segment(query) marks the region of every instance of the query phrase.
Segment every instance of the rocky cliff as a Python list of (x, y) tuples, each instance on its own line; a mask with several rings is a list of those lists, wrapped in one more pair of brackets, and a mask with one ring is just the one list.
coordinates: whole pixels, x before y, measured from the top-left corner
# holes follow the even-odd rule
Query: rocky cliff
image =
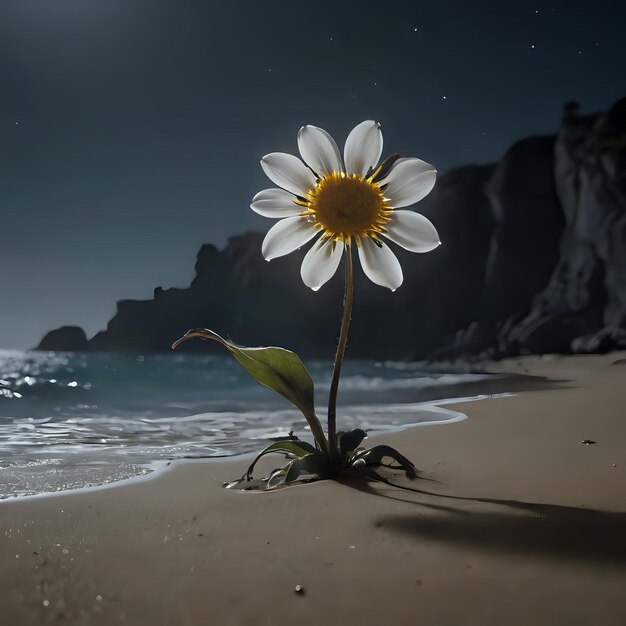
[[(508, 276), (499, 282), (499, 291), (495, 294), (489, 270), (485, 282), (485, 300), (492, 303), (489, 311), (457, 336), (455, 343), (438, 351), (438, 357), (473, 356), (496, 358), (518, 354), (544, 353), (603, 352), (626, 347), (626, 99), (621, 99), (607, 113), (579, 116), (576, 103), (567, 104), (561, 129), (555, 139), (550, 171), (552, 182), (541, 176), (526, 178), (528, 190), (518, 189), (517, 200), (505, 192), (506, 184), (498, 183), (497, 170), (510, 169), (503, 177), (512, 185), (523, 183), (522, 168), (515, 164), (513, 154), (519, 143), (506, 154), (486, 188), (499, 226), (505, 221), (514, 222), (518, 207), (527, 202), (528, 220), (518, 221), (515, 234), (507, 241), (501, 228), (496, 227), (492, 241), (493, 248), (517, 252), (497, 267)], [(528, 308), (520, 302), (507, 308), (511, 298), (521, 297), (520, 284), (530, 288), (529, 281), (516, 282), (515, 276), (525, 270), (535, 274), (535, 292)], [(543, 187), (543, 197), (531, 199), (534, 193)]]
[[(457, 168), (441, 176), (435, 189), (418, 208), (436, 224), (444, 246), (424, 256), (397, 251), (405, 273), (405, 284), (394, 294), (372, 284), (358, 271), (349, 353), (352, 358), (395, 359), (496, 357), (524, 353), (603, 351), (626, 345), (626, 100), (621, 100), (607, 113), (579, 116), (574, 105), (568, 105), (558, 136), (531, 137), (513, 145), (498, 164)], [(193, 283), (186, 289), (155, 289), (153, 299), (144, 301), (122, 300), (106, 329), (88, 340), (76, 329), (58, 328), (43, 339), (38, 349), (113, 351), (144, 353), (169, 350), (170, 343), (192, 327), (206, 326), (245, 345), (283, 345), (307, 357), (330, 358), (334, 351), (341, 309), (342, 272), (316, 294), (303, 286), (298, 270), (305, 250), (266, 264), (260, 253), (262, 234), (250, 233), (231, 238), (223, 251), (207, 243), (199, 250)], [(190, 350), (214, 350), (212, 343), (188, 342), (182, 348)]]

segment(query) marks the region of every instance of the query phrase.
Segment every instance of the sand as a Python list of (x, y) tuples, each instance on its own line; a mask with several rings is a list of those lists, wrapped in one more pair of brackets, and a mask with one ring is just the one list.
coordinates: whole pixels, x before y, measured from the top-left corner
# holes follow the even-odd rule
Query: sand
[(469, 419), (449, 425), (420, 427), (378, 437), (412, 458), (423, 473), (412, 483), (392, 471), (384, 475), (394, 485), (352, 476), (341, 482), (325, 481), (262, 494), (225, 491), (220, 484), (243, 473), (245, 460), (176, 463), (152, 479), (95, 490), (0, 503), (0, 624), (10, 626), (26, 624), (240, 625), (312, 624), (537, 625), (626, 625), (626, 353), (592, 357), (528, 358), (491, 365), (491, 371), (524, 372), (563, 381), (555, 390), (531, 391), (456, 405)]

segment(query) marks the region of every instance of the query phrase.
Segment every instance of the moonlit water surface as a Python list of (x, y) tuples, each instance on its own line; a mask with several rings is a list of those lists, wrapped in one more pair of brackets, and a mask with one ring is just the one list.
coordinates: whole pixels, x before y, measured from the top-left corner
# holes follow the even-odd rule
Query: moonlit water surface
[[(259, 451), (271, 439), (293, 431), (306, 439), (310, 435), (305, 419), (286, 400), (252, 380), (232, 358), (178, 354), (148, 356), (0, 351), (0, 498), (95, 485), (149, 472), (155, 461), (188, 457), (218, 457)], [(345, 363), (339, 394), (339, 429), (361, 427), (370, 432), (400, 428), (409, 424), (458, 419), (459, 415), (427, 404), (434, 399), (475, 395), (475, 385), (494, 377), (474, 374), (428, 374), (422, 365), (399, 363)], [(319, 417), (325, 422), (325, 406), (331, 375), (331, 363), (307, 363), (316, 384)]]

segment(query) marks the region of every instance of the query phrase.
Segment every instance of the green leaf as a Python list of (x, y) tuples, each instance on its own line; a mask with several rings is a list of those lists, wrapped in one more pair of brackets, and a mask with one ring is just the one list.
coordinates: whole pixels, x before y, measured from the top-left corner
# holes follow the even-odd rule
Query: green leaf
[(285, 478), (287, 471), (284, 467), (273, 471), (268, 478), (266, 483), (269, 490), (273, 489), (279, 486), (285, 482)]
[(353, 456), (352, 465), (357, 465), (359, 461), (364, 461), (369, 465), (381, 465), (383, 457), (390, 457), (399, 463), (405, 471), (408, 478), (413, 479), (417, 478), (417, 471), (413, 463), (393, 448), (387, 445), (380, 445)]
[(174, 349), (183, 342), (191, 338), (197, 337), (202, 339), (217, 341), (227, 348), (244, 369), (259, 383), (279, 393), (299, 408), (307, 420), (314, 436), (320, 447), (325, 452), (328, 448), (327, 441), (320, 423), (315, 413), (314, 404), (314, 390), (312, 378), (299, 357), (294, 353), (279, 347), (247, 347), (239, 346), (223, 338), (216, 333), (208, 329), (194, 329), (189, 331), (172, 345)]
[(292, 482), (296, 480), (302, 475), (315, 475), (322, 479), (330, 476), (330, 466), (328, 457), (317, 451), (315, 452), (294, 460), (288, 465), (288, 470), (285, 479), (286, 483)]
[(300, 458), (311, 453), (321, 454), (312, 445), (304, 441), (285, 440), (273, 443), (266, 448), (257, 456), (249, 467), (245, 475), (248, 481), (251, 479), (253, 470), (257, 462), (265, 455), (273, 453), (283, 453)]
[(355, 451), (364, 439), (366, 438), (367, 434), (363, 429), (355, 429), (346, 433), (341, 433), (339, 440), (339, 446), (342, 459), (345, 459), (347, 455)]

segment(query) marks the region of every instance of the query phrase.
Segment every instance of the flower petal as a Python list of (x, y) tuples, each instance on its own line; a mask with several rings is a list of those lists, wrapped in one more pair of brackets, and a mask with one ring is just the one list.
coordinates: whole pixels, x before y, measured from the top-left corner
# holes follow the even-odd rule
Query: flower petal
[(283, 189), (273, 188), (260, 191), (255, 195), (250, 206), (253, 211), (265, 217), (274, 218), (282, 218), (296, 216), (303, 212), (304, 208), (295, 204), (295, 196)]
[(315, 188), (316, 184), (316, 178), (309, 168), (307, 168), (301, 160), (292, 155), (284, 153), (272, 153), (265, 156), (261, 159), (261, 166), (266, 175), (276, 184), (280, 187), (296, 195), (304, 197), (309, 190)]
[(423, 253), (428, 252), (436, 248), (441, 244), (438, 233), (434, 226), (427, 218), (422, 215), (409, 210), (396, 210), (389, 213), (390, 220), (385, 227), (386, 231), (384, 235), (397, 244), (410, 251)]
[(375, 168), (379, 161), (383, 146), (383, 140), (380, 125), (376, 122), (371, 120), (367, 120), (356, 126), (350, 133), (346, 141), (344, 149), (344, 159), (347, 173), (354, 173), (363, 176), (367, 173), (370, 168)]
[(316, 291), (331, 278), (335, 273), (339, 264), (344, 248), (344, 244), (340, 242), (336, 242), (331, 239), (326, 237), (321, 237), (310, 249), (305, 256), (301, 268), (301, 277), (306, 286)]
[(333, 138), (324, 130), (314, 126), (308, 125), (301, 128), (298, 134), (298, 143), (300, 154), (307, 165), (319, 176), (330, 173), (343, 171), (343, 165), (340, 152)]
[(299, 248), (315, 236), (319, 231), (304, 217), (291, 217), (280, 220), (267, 233), (262, 244), (262, 254), (267, 261), (290, 253)]
[(400, 160), (394, 164), (386, 178), (380, 181), (380, 185), (386, 185), (383, 191), (384, 195), (389, 199), (390, 205), (396, 208), (408, 206), (424, 198), (434, 187), (437, 172), (434, 166), (416, 158)]
[(387, 245), (382, 242), (380, 249), (371, 238), (362, 238), (358, 248), (359, 258), (364, 271), (370, 280), (376, 284), (386, 287), (394, 291), (402, 284), (403, 280), (402, 270), (399, 262), (395, 255)]

